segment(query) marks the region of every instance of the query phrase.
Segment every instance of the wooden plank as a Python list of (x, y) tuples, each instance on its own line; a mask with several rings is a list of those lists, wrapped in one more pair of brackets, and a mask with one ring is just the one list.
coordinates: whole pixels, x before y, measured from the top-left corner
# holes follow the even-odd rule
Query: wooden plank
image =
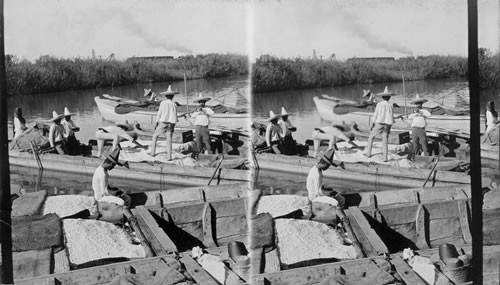
[(392, 229), (409, 240), (415, 243), (416, 243), (417, 240), (416, 235), (416, 225), (415, 221), (411, 223), (397, 225), (391, 226)]
[(182, 253), (181, 256), (180, 260), (185, 267), (188, 272), (192, 277), (198, 284), (214, 285), (218, 285), (219, 283), (204, 270), (190, 255), (186, 253)]
[(426, 217), (426, 210), (423, 205), (419, 204), (416, 215), (416, 244), (419, 249), (424, 249), (429, 248), (429, 245), (427, 241), (427, 236)]
[(472, 239), (469, 222), (469, 216), (468, 205), (466, 200), (460, 200), (458, 201), (458, 205), (460, 216), (460, 224), (463, 235), (463, 237), (466, 243), (470, 244), (472, 243)]
[(159, 252), (174, 253), (178, 252), (177, 248), (173, 242), (166, 234), (158, 225), (154, 218), (151, 214), (148, 209), (143, 206), (136, 207), (137, 215), (143, 219), (146, 226), (151, 232), (155, 238), (159, 241), (161, 248), (156, 248), (152, 249), (161, 251)]
[(278, 253), (278, 249), (276, 248), (272, 250), (266, 253), (265, 252), (264, 264), (264, 268), (263, 272), (266, 273), (278, 272), (281, 270), (279, 254)]
[(13, 253), (13, 271), (15, 280), (31, 278), (39, 276), (47, 275), (51, 273), (52, 251), (50, 247), (49, 249), (39, 250), (33, 250)]
[(344, 261), (319, 265), (286, 270), (272, 273), (267, 273), (251, 276), (251, 284), (255, 284), (252, 282), (257, 279), (264, 279), (266, 284), (316, 284), (328, 277), (345, 273), (348, 274), (357, 274), (359, 275), (378, 267), (373, 263), (372, 258), (364, 258), (350, 261)]
[(460, 217), (454, 217), (456, 218), (438, 219), (434, 219), (429, 221), (429, 240), (436, 240), (448, 237), (457, 236), (462, 237), (463, 235), (460, 223)]
[(420, 278), (410, 267), (401, 257), (397, 255), (393, 255), (391, 262), (394, 266), (396, 270), (406, 284), (417, 285), (427, 285), (427, 283)]
[[(165, 207), (168, 211), (174, 223), (177, 225), (201, 220), (202, 218), (204, 207), (204, 202), (197, 202), (186, 205), (166, 205)], [(216, 201), (211, 201), (210, 203), (214, 211), (217, 218), (224, 217), (234, 216), (239, 215), (246, 215), (247, 199), (245, 198), (236, 198), (234, 199), (228, 199)]]
[(56, 280), (55, 284), (86, 284), (91, 285), (104, 284), (113, 280), (117, 276), (123, 275), (124, 273), (129, 272), (132, 267), (136, 274), (146, 274), (150, 276), (153, 276), (157, 270), (159, 262), (164, 262), (175, 269), (179, 262), (174, 257), (168, 256), (160, 256), (158, 257), (148, 258), (131, 261), (123, 262), (100, 266), (71, 271), (63, 273), (52, 274), (29, 279), (16, 280), (16, 284), (24, 285), (28, 285), (51, 284), (47, 282), (53, 282)]
[(201, 242), (203, 242), (204, 236), (203, 224), (202, 221), (198, 221), (194, 222), (178, 225), (179, 228), (188, 233), (192, 236), (196, 238)]
[(239, 216), (217, 218), (215, 227), (216, 231), (215, 234), (217, 239), (233, 236), (246, 233), (249, 229), (248, 228), (247, 216), (241, 215)]
[(250, 251), (251, 259), (251, 275), (257, 275), (264, 272), (264, 267), (263, 265), (265, 262), (264, 252), (262, 247), (258, 248), (257, 248)]
[(142, 216), (137, 213), (137, 209), (132, 209), (131, 211), (134, 217), (136, 218), (138, 226), (137, 228), (141, 231), (144, 237), (144, 242), (148, 244), (152, 251), (157, 255), (164, 255), (168, 253), (163, 249), (163, 248), (161, 244), (155, 236), (152, 231), (147, 224)]
[(460, 236), (453, 236), (445, 237), (440, 239), (430, 240), (430, 242), (429, 242), (431, 247), (438, 247), (443, 244), (448, 243), (454, 244), (456, 246), (461, 246), (466, 244), (464, 240), (462, 235), (458, 235)]
[(378, 255), (378, 254), (373, 246), (366, 236), (363, 232), (361, 228), (351, 213), (350, 210), (346, 210), (345, 212), (350, 224), (354, 234), (359, 242), (361, 247), (363, 251), (366, 256), (374, 256)]
[(203, 244), (207, 247), (216, 247), (217, 245), (214, 239), (214, 228), (212, 224), (212, 209), (210, 203), (206, 202), (204, 206), (202, 218), (203, 236)]
[(350, 210), (352, 216), (359, 225), (364, 234), (370, 242), (375, 250), (376, 254), (388, 254), (389, 252), (387, 247), (376, 233), (369, 224), (365, 217), (359, 208), (355, 207), (351, 207)]
[(62, 273), (70, 271), (70, 267), (69, 260), (66, 249), (64, 249), (54, 254), (54, 269), (53, 273)]

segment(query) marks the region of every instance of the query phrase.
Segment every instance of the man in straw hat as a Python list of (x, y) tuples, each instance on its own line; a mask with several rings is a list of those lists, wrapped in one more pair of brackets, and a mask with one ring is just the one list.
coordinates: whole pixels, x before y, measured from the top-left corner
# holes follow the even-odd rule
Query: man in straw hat
[(137, 133), (133, 131), (133, 127), (127, 124), (119, 123), (115, 123), (115, 125), (104, 127), (98, 128), (96, 133), (97, 145), (98, 148), (97, 153), (97, 157), (101, 157), (104, 144), (105, 140), (113, 140), (112, 145), (113, 149), (119, 147), (119, 143), (122, 141), (127, 140), (142, 148), (146, 147), (137, 142), (138, 137)]
[(383, 92), (375, 95), (383, 98), (381, 102), (377, 103), (373, 117), (372, 128), (370, 135), (369, 135), (367, 147), (366, 156), (371, 157), (372, 144), (374, 139), (377, 135), (382, 134), (383, 146), (383, 161), (388, 161), (388, 139), (390, 132), (391, 127), (394, 123), (395, 118), (399, 118), (403, 115), (394, 118), (392, 105), (389, 102), (391, 96), (398, 95), (389, 91), (387, 85)]
[(150, 96), (147, 101), (152, 103), (160, 101), (155, 92), (154, 92), (150, 89), (144, 89), (144, 97)]
[(194, 99), (193, 102), (199, 104), (197, 111), (192, 113), (190, 117), (194, 120), (195, 132), (195, 141), (196, 139), (198, 153), (202, 152), (203, 144), (205, 147), (205, 153), (211, 153), (211, 144), (209, 130), (208, 126), (209, 124), (209, 117), (215, 113), (212, 109), (205, 106), (206, 102), (212, 98), (203, 96), (200, 91), (198, 98)]
[(308, 193), (308, 197), (310, 201), (315, 202), (325, 203), (343, 208), (345, 203), (345, 199), (340, 195), (334, 192), (331, 188), (323, 187), (323, 171), (327, 170), (331, 165), (345, 169), (343, 161), (337, 161), (333, 159), (335, 151), (333, 148), (330, 148), (320, 156), (320, 158), (316, 165), (312, 167), (308, 174), (306, 182), (306, 186)]
[(69, 154), (80, 154), (81, 152), (80, 146), (80, 142), (76, 139), (75, 132), (78, 132), (80, 129), (76, 125), (71, 118), (74, 113), (71, 113), (67, 107), (65, 107), (64, 110), (64, 120), (61, 121), (61, 125), (64, 127), (65, 133), (65, 138), (67, 142), (67, 147)]
[(102, 164), (96, 168), (93, 177), (92, 182), (92, 186), (94, 193), (95, 202), (99, 202), (99, 200), (106, 196), (114, 196), (119, 198), (123, 200), (125, 207), (130, 207), (131, 199), (127, 194), (125, 194), (116, 187), (109, 186), (109, 173), (116, 165), (125, 167), (129, 168), (128, 162), (119, 161), (120, 147), (118, 146), (111, 151), (105, 158)]
[(65, 132), (64, 128), (61, 124), (61, 120), (63, 117), (62, 113), (60, 116), (56, 111), (51, 112), (53, 116), (51, 120), (49, 121), (53, 123), (50, 127), (49, 134), (49, 140), (50, 146), (56, 150), (58, 154), (67, 154), (68, 152), (66, 145)]
[(275, 114), (271, 109), (270, 112), (270, 118), (267, 120), (270, 122), (267, 127), (265, 137), (267, 146), (272, 148), (273, 152), (277, 154), (281, 154), (282, 142), (281, 143), (282, 139), (281, 133), (282, 133), (280, 125), (278, 123), (278, 119), (282, 116), (278, 114)]
[(415, 151), (414, 156), (421, 146), (423, 156), (428, 154), (427, 140), (425, 128), (426, 126), (426, 118), (430, 117), (431, 113), (427, 110), (423, 108), (423, 103), (427, 102), (427, 99), (420, 98), (418, 94), (417, 94), (415, 99), (409, 102), (416, 105), (414, 112), (407, 117), (411, 120), (412, 143)]
[(178, 121), (177, 114), (177, 108), (176, 104), (172, 100), (174, 95), (181, 92), (176, 91), (172, 91), (170, 84), (167, 91), (161, 92), (160, 95), (164, 95), (167, 99), (161, 102), (159, 108), (156, 118), (155, 130), (153, 135), (151, 149), (149, 153), (150, 155), (155, 156), (156, 145), (158, 137), (159, 136), (164, 133), (166, 133), (166, 141), (167, 159), (170, 160), (172, 159), (172, 139), (175, 125)]
[(283, 139), (283, 150), (284, 154), (293, 155), (297, 153), (297, 145), (294, 139), (293, 140), (292, 132), (296, 132), (296, 127), (294, 127), (288, 118), (290, 114), (287, 111), (283, 106), (281, 109), (281, 120), (280, 118), (279, 123), (281, 130), (281, 135)]
[(320, 146), (321, 140), (329, 140), (328, 149), (336, 148), (336, 143), (341, 140), (347, 142), (356, 147), (358, 147), (353, 141), (355, 137), (353, 132), (350, 132), (351, 129), (357, 128), (356, 122), (353, 122), (351, 126), (341, 125), (335, 124), (318, 128), (315, 128), (312, 134), (313, 144), (314, 150), (313, 157), (317, 157), (319, 148)]

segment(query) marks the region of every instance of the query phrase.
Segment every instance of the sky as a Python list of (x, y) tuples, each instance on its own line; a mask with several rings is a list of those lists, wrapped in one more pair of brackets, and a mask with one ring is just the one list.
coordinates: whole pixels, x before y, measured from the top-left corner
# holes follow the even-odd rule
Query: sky
[[(245, 54), (253, 58), (266, 54), (284, 57), (311, 57), (314, 49), (317, 55), (325, 58), (335, 54), (337, 58), (388, 56), (394, 57), (436, 54), (467, 56), (467, 0), (255, 0), (43, 0), (5, 0), (5, 25), (6, 53), (31, 60), (45, 54), (60, 57), (90, 57), (93, 49), (96, 55), (105, 58), (112, 53), (118, 58), (168, 55), (203, 54), (212, 52)], [(499, 13), (498, 0), (478, 0), (479, 36), (479, 46), (495, 51), (499, 50)]]

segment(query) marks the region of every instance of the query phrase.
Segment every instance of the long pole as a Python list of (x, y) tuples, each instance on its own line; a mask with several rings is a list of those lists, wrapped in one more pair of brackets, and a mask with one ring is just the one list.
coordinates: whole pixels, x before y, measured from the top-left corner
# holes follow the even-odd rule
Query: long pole
[(468, 0), (468, 71), (470, 94), (470, 150), (471, 148), (470, 161), (471, 191), (471, 203), (472, 225), (471, 229), (473, 243), (472, 241), (473, 270), (472, 275), (474, 284), (483, 284), (483, 254), (482, 250), (483, 242), (483, 229), (481, 169), (480, 140), (480, 102), (479, 79), (478, 42), (478, 27), (477, 0)]
[(404, 107), (404, 113), (407, 114), (407, 106), (405, 88), (405, 83), (404, 76), (402, 73), (402, 80), (403, 88), (404, 102), (405, 100)]
[(186, 74), (184, 71), (184, 82), (185, 88), (186, 104), (187, 112), (189, 112), (188, 96), (187, 91), (187, 83)]
[(7, 93), (6, 82), (4, 36), (4, 1), (0, 0), (0, 238), (2, 259), (1, 280), (1, 284), (13, 284), (12, 242), (11, 221), (10, 175), (8, 150), (7, 109)]

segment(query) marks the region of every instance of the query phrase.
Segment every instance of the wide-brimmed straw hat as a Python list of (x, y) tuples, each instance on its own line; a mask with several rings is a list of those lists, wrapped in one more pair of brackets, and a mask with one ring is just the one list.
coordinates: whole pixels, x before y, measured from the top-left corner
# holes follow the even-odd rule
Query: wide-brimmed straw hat
[(75, 113), (71, 113), (67, 107), (65, 107), (64, 110), (64, 116), (71, 116), (75, 115)]
[(110, 160), (113, 163), (120, 166), (125, 166), (123, 167), (129, 168), (128, 163), (119, 160), (120, 150), (120, 148), (119, 147), (115, 147), (106, 157), (106, 159)]
[(280, 118), (283, 115), (279, 114), (275, 114), (271, 109), (270, 112), (270, 116), (268, 120), (268, 121), (272, 121), (272, 120)]
[(363, 88), (363, 93), (362, 97), (368, 97), (371, 93), (371, 91), (369, 90), (364, 90)]
[(176, 95), (174, 94), (178, 94), (181, 92), (177, 91), (174, 91), (171, 89), (171, 85), (169, 85), (167, 90), (160, 93), (160, 95), (171, 96)]
[(200, 92), (197, 98), (193, 100), (194, 103), (205, 102), (210, 100), (212, 98), (203, 96), (201, 92)]
[(288, 113), (287, 111), (283, 106), (281, 109), (281, 116), (287, 116), (291, 114), (292, 113)]
[(146, 89), (145, 87), (144, 92), (144, 96), (147, 96), (151, 94), (152, 90), (153, 89)]
[(52, 114), (53, 117), (48, 121), (53, 122), (54, 122), (54, 121), (62, 119), (64, 116), (63, 114), (59, 115), (56, 111), (53, 111)]
[(413, 104), (422, 103), (422, 104), (428, 101), (427, 99), (421, 98), (420, 98), (419, 94), (416, 94), (416, 96), (412, 101), (411, 99), (410, 104)]
[(329, 149), (320, 156), (319, 158), (330, 165), (337, 167), (337, 166), (341, 164), (341, 161), (338, 161), (333, 159), (335, 151), (332, 147), (331, 149)]
[(391, 91), (389, 91), (387, 85), (382, 93), (377, 93), (376, 96), (394, 96), (399, 95)]

